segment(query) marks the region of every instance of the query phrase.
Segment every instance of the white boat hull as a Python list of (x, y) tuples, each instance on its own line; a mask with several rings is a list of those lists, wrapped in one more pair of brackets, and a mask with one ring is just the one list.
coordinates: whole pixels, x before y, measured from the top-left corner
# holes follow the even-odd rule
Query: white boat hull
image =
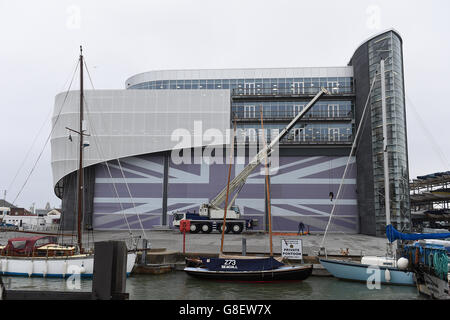
[[(94, 255), (79, 255), (71, 257), (50, 257), (46, 258), (14, 257), (0, 257), (0, 274), (6, 276), (46, 277), (65, 278), (74, 275), (79, 275), (82, 277), (93, 277), (94, 261)], [(127, 256), (127, 276), (132, 272), (136, 258), (136, 253), (130, 252)]]
[[(367, 282), (370, 278), (372, 273), (375, 269), (379, 269), (379, 281), (383, 284), (387, 284), (408, 285), (413, 286), (415, 283), (412, 272), (405, 271), (392, 267), (374, 266), (353, 262), (325, 259), (319, 259), (320, 263), (336, 278), (355, 281)], [(386, 278), (386, 269), (389, 269), (389, 279)]]

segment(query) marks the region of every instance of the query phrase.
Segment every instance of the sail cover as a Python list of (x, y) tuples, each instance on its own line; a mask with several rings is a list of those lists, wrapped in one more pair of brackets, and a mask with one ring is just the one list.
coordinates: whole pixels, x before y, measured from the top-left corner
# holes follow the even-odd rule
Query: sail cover
[(212, 258), (201, 258), (204, 265), (211, 271), (228, 271), (232, 272), (241, 271), (258, 271), (271, 270), (276, 269), (284, 265), (284, 264), (276, 260), (272, 257), (267, 258), (245, 259), (234, 259)]
[(392, 225), (388, 225), (386, 228), (386, 235), (389, 241), (393, 242), (398, 239), (403, 240), (411, 240), (432, 239), (443, 239), (450, 238), (450, 233), (434, 233), (412, 234), (408, 234), (402, 233), (396, 230)]

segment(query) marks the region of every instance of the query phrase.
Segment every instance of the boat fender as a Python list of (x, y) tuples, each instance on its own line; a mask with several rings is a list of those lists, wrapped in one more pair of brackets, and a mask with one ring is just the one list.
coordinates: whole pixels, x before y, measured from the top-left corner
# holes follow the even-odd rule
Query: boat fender
[(48, 262), (46, 259), (44, 263), (43, 273), (43, 277), (45, 278), (47, 274), (48, 270)]
[(406, 258), (402, 257), (398, 259), (397, 263), (397, 267), (401, 270), (405, 270), (407, 269), (409, 264), (409, 260)]
[(8, 259), (5, 259), (2, 264), (2, 271), (3, 273), (7, 272), (8, 263)]
[(30, 278), (33, 272), (33, 260), (31, 260), (30, 263), (28, 271), (28, 275)]
[(68, 264), (66, 259), (63, 264), (63, 268), (62, 273), (63, 278), (65, 278), (67, 271)]
[(86, 272), (86, 268), (84, 267), (84, 263), (83, 261), (80, 269), (80, 274), (84, 274)]
[(388, 282), (390, 282), (391, 278), (391, 275), (389, 269), (386, 269), (385, 272), (385, 280)]

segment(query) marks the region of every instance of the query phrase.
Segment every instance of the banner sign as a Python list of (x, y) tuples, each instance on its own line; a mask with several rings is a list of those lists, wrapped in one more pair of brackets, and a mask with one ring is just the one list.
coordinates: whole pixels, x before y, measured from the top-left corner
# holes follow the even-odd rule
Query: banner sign
[(302, 240), (300, 239), (283, 239), (281, 240), (282, 244), (282, 258), (293, 259), (303, 260), (302, 251)]

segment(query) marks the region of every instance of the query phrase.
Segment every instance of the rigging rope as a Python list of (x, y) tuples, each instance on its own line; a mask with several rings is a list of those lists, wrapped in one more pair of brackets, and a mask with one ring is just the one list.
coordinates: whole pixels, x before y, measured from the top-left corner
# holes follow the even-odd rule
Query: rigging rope
[(30, 148), (29, 149), (25, 156), (25, 157), (19, 167), (19, 168), (16, 173), (12, 180), (7, 189), (7, 191), (9, 191), (14, 183), (18, 175), (22, 170), (23, 167), (35, 144), (43, 129), (47, 123), (48, 119), (52, 112), (52, 110), (51, 108), (45, 119), (41, 127), (38, 132), (35, 136)]
[[(125, 213), (125, 210), (121, 201), (120, 202), (120, 197), (114, 181), (112, 183), (114, 191), (119, 202), (119, 205), (123, 214), (125, 222), (126, 222), (128, 229), (129, 234), (132, 235), (132, 233), (131, 228)], [(95, 144), (100, 157), (100, 159), (105, 159), (103, 151), (101, 147), (101, 145), (97, 140), (97, 136), (95, 132), (94, 126), (91, 125), (90, 128), (91, 128), (92, 136), (94, 139), (96, 143)], [(90, 116), (89, 107), (86, 100), (85, 99), (86, 112), (88, 119), (89, 123), (92, 124), (91, 118)], [(107, 168), (108, 173), (111, 179), (113, 180), (110, 168), (107, 161), (104, 161), (105, 164)]]
[(130, 197), (134, 210), (139, 222), (143, 234), (145, 239), (147, 239), (147, 237), (141, 220), (140, 217), (139, 213), (137, 212), (135, 204), (134, 199), (131, 192), (128, 184), (126, 181), (125, 175), (121, 164), (120, 159), (117, 159), (121, 172), (123, 179)]
[(432, 134), (428, 129), (425, 123), (422, 119), (417, 109), (412, 101), (409, 97), (409, 96), (405, 94), (406, 99), (409, 105), (408, 110), (412, 110), (420, 126), (425, 133), (428, 137), (428, 139), (431, 143), (431, 145), (434, 149), (434, 150), (440, 159), (441, 162), (444, 167), (450, 167), (450, 162), (446, 155), (443, 151), (441, 147), (437, 144), (436, 140)]
[(446, 279), (448, 272), (448, 262), (449, 264), (447, 252), (444, 252), (439, 251), (434, 253), (433, 258), (433, 264), (435, 275), (444, 280), (446, 280)]
[(13, 206), (22, 192), (24, 188), (35, 169), (42, 155), (45, 150), (46, 146), (50, 139), (56, 127), (56, 124), (58, 121), (64, 106), (71, 88), (77, 70), (79, 65), (79, 61), (76, 65), (76, 67), (71, 80), (68, 90), (67, 90), (63, 101), (60, 109), (54, 123), (53, 122), (52, 128), (47, 138), (41, 151), (25, 181), (12, 203)]
[[(147, 239), (147, 236), (144, 229), (139, 213), (137, 212), (135, 203), (130, 189), (127, 182), (126, 183), (126, 178), (121, 164), (120, 159), (117, 159), (121, 173), (133, 206), (134, 210), (139, 222), (144, 238)], [(90, 122), (93, 133), (93, 137), (96, 142), (96, 145), (101, 159), (106, 159), (102, 150), (101, 149), (101, 144), (98, 142), (94, 127), (90, 117), (90, 112), (89, 112), (86, 100), (85, 101), (87, 114)], [(131, 228), (127, 218), (116, 187), (114, 181), (113, 183), (114, 189), (123, 213), (129, 232), (132, 236)], [(89, 70), (85, 59), (84, 62), (88, 75), (92, 88), (95, 90)], [(107, 167), (110, 178), (113, 179), (109, 166), (107, 161), (104, 161)], [(99, 120), (101, 121), (104, 119), (102, 118)]]
[(368, 94), (361, 118), (354, 140), (346, 165), (336, 197), (331, 211), (327, 225), (325, 229), (324, 235), (319, 248), (323, 248), (326, 236), (337, 204), (347, 172), (351, 157), (354, 151), (357, 143), (359, 147), (359, 143), (358, 138), (362, 127), (364, 131), (364, 127), (363, 125), (366, 120), (366, 112), (369, 101), (370, 101), (371, 93), (374, 87), (377, 78), (379, 65), (378, 66)]

